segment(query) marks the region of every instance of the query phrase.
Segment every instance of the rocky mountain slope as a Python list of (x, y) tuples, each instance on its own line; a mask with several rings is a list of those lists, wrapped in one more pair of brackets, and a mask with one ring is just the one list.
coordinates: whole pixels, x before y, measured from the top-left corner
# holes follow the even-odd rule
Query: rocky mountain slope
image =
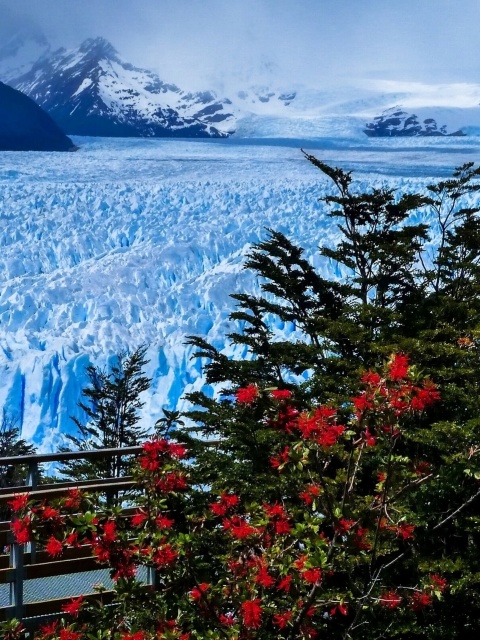
[(461, 136), (466, 134), (459, 130), (449, 133), (446, 125), (438, 126), (437, 121), (431, 117), (427, 118), (421, 122), (416, 114), (405, 112), (400, 106), (395, 106), (384, 111), (381, 115), (374, 118), (373, 122), (367, 123), (363, 133), (370, 137), (408, 137), (419, 136), (423, 137), (440, 136)]
[(61, 128), (71, 135), (82, 135), (134, 137), (224, 137), (233, 131), (233, 119), (227, 100), (218, 100), (215, 94), (209, 91), (189, 93), (183, 91), (175, 85), (165, 83), (153, 72), (135, 67), (121, 59), (114, 47), (103, 38), (85, 40), (77, 50), (61, 49), (48, 56), (41, 57), (27, 73), (10, 80), (11, 85), (22, 91), (48, 112)]
[(75, 145), (60, 129), (48, 114), (44, 111), (32, 100), (20, 92), (0, 82), (0, 151), (69, 151), (75, 149)]

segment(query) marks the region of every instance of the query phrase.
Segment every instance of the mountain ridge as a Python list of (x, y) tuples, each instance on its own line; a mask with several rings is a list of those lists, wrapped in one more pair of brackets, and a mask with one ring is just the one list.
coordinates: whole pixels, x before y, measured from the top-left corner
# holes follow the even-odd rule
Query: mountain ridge
[(173, 84), (164, 83), (157, 74), (124, 61), (110, 42), (100, 37), (86, 39), (77, 50), (59, 49), (34, 63), (31, 69), (21, 76), (10, 80), (11, 85), (26, 94), (50, 114), (60, 127), (72, 135), (94, 135), (108, 137), (227, 137), (232, 131), (233, 116), (228, 111), (228, 101), (218, 100), (213, 92), (186, 93)]

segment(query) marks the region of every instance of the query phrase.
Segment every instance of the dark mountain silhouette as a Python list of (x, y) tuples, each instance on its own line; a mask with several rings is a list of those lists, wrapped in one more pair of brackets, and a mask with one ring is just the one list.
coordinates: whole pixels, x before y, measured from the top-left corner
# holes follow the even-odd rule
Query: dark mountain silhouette
[(72, 141), (65, 135), (48, 114), (44, 111), (32, 100), (22, 93), (0, 82), (0, 150), (25, 151), (70, 151), (76, 148)]

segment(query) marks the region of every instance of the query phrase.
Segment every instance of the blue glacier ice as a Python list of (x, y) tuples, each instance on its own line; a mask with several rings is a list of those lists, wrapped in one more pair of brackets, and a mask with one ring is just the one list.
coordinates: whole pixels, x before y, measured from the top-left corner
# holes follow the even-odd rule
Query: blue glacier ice
[[(0, 407), (18, 419), (24, 437), (44, 451), (54, 450), (73, 429), (72, 416), (80, 416), (77, 406), (89, 362), (105, 366), (118, 351), (148, 343), (148, 373), (153, 379), (150, 391), (144, 394), (143, 424), (152, 426), (164, 408), (185, 408), (184, 392), (206, 388), (199, 364), (184, 343), (186, 334), (202, 335), (230, 356), (241, 354), (225, 342), (225, 335), (233, 329), (227, 317), (234, 307), (229, 293), (258, 290), (260, 284), (242, 266), (251, 245), (266, 236), (267, 226), (279, 230), (305, 247), (307, 258), (319, 269), (335, 278), (344, 275), (319, 256), (318, 244), (334, 244), (339, 236), (320, 199), (332, 190), (327, 180), (302, 157), (301, 145), (326, 162), (354, 170), (360, 188), (384, 184), (404, 190), (419, 189), (466, 161), (480, 161), (480, 138), (372, 140), (362, 139), (211, 141), (74, 138), (80, 149), (76, 154), (33, 153), (0, 153)], [(277, 323), (276, 335), (293, 337), (294, 327)]]

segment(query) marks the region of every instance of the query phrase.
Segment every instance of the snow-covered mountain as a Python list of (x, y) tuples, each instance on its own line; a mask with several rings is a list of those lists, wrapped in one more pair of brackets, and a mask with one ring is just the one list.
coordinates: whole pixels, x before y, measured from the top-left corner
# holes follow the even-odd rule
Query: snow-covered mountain
[(403, 110), (399, 106), (395, 106), (384, 111), (380, 116), (376, 116), (372, 122), (367, 123), (363, 133), (370, 137), (413, 137), (418, 136), (423, 137), (446, 136), (461, 136), (466, 135), (460, 130), (449, 132), (446, 125), (439, 125), (435, 119), (430, 117), (421, 122), (416, 114), (410, 113)]
[(229, 109), (229, 100), (219, 100), (214, 93), (209, 91), (190, 93), (182, 90), (173, 84), (165, 83), (153, 72), (135, 67), (121, 59), (114, 47), (103, 38), (86, 39), (77, 50), (60, 49), (50, 55), (41, 57), (27, 73), (10, 80), (10, 84), (30, 97), (49, 113), (61, 128), (71, 135), (166, 137), (224, 137), (233, 131), (234, 119)]
[[(51, 52), (44, 38), (32, 24), (29, 30), (13, 30), (8, 46), (0, 47), (0, 78), (28, 95), (49, 113), (68, 134), (131, 137), (222, 137), (287, 138), (354, 137), (363, 132), (381, 135), (382, 124), (390, 115), (390, 110), (405, 112), (405, 120), (411, 117), (418, 120), (425, 135), (431, 135), (432, 121), (438, 124), (436, 132), (441, 134), (444, 125), (450, 134), (459, 131), (476, 135), (480, 130), (480, 85), (471, 84), (431, 85), (395, 82), (359, 83), (355, 86), (317, 89), (301, 86), (279, 86), (273, 77), (252, 71), (250, 83), (242, 76), (235, 85), (235, 70), (229, 83), (219, 82), (220, 91), (187, 91), (170, 82), (163, 81), (156, 72), (137, 67), (122, 59), (111, 43), (100, 37), (87, 39), (76, 49)], [(35, 51), (42, 53), (35, 63), (23, 67), (23, 72), (12, 73), (13, 60), (26, 59)], [(403, 134), (413, 132), (413, 127), (400, 125)]]

